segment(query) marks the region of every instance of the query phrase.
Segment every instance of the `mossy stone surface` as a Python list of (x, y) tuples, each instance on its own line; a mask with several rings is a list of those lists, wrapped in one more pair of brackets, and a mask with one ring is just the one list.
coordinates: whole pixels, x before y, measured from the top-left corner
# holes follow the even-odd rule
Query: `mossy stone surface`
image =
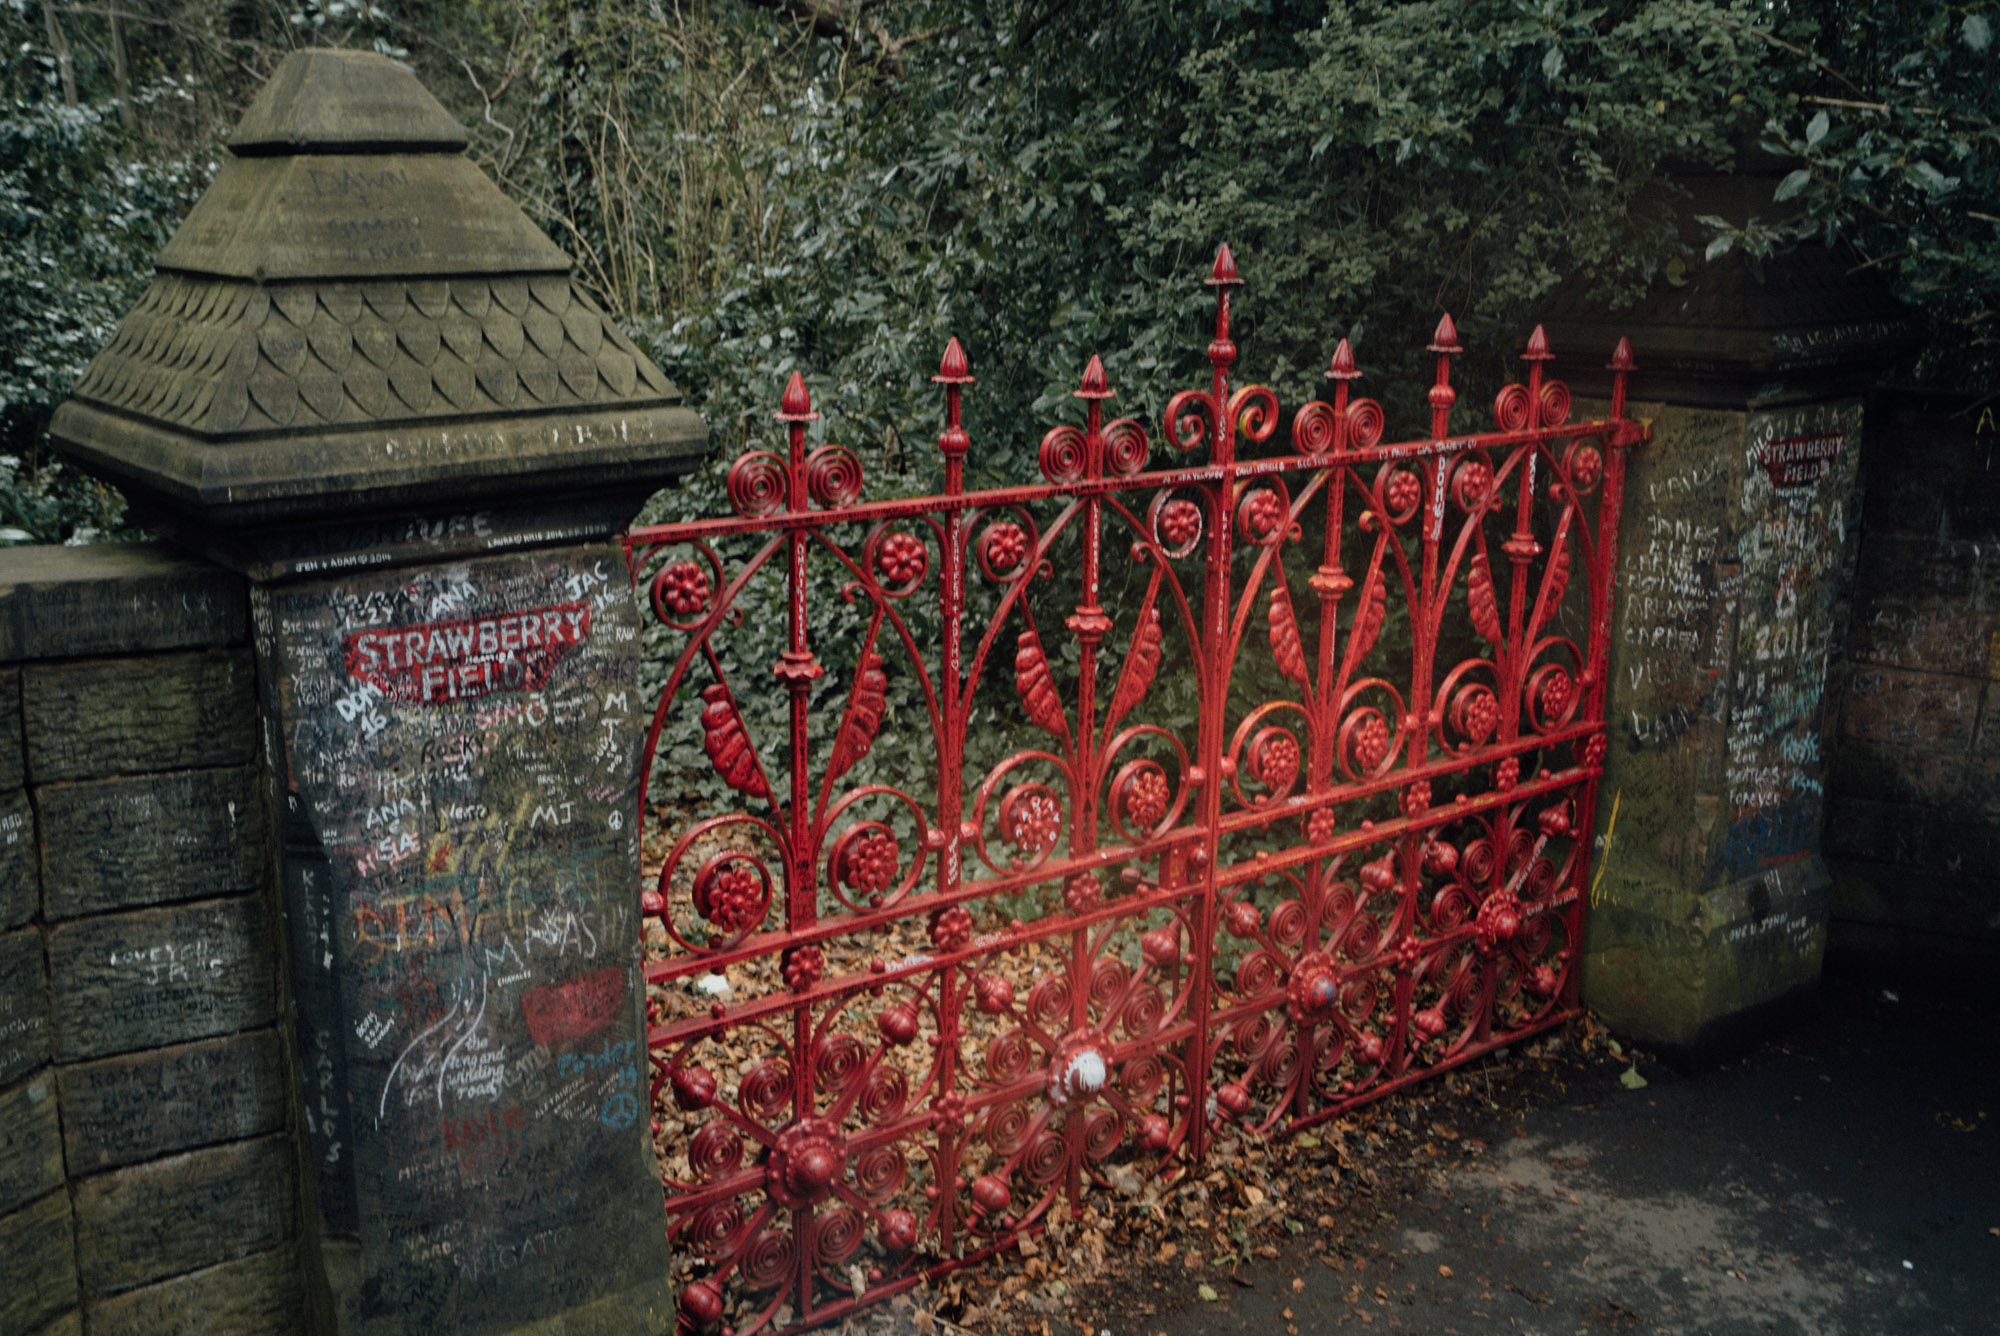
[(1822, 855), (1824, 689), (1854, 551), (1859, 405), (1850, 402), (1759, 412), (1639, 404), (1634, 411), (1654, 419), (1653, 441), (1631, 455), (1610, 660), (1609, 748), (1598, 811), (1599, 842), (1585, 941), (1584, 1000), (1620, 1033), (1675, 1048), (1699, 1049), (1721, 1024), (1814, 985), (1825, 948), (1829, 878)]

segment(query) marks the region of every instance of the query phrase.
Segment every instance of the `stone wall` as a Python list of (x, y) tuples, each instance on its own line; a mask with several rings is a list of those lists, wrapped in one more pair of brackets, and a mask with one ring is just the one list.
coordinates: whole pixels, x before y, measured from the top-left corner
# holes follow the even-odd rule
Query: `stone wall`
[(1892, 969), (1988, 973), (2000, 948), (2000, 612), (2000, 405), (1953, 396), (1890, 392), (1870, 403), (1864, 458), (1864, 520), (1836, 744), (1830, 772), (1826, 845), (1834, 874), (1830, 952)]
[(1582, 999), (1618, 1032), (1686, 1057), (1712, 1057), (1809, 1005), (1825, 951), (1830, 877), (1822, 851), (1824, 697), (1853, 563), (1862, 403), (1844, 397), (1801, 405), (1738, 410), (1636, 402), (1634, 411), (1652, 420), (1652, 439), (1633, 453), (1627, 476), (1609, 670), (1607, 765), (1598, 806), (1599, 851), (1590, 889)]
[(292, 1332), (302, 1325), (292, 1083), (281, 1033), (267, 789), (262, 769), (245, 585), (238, 576), (150, 545), (0, 550), (0, 1333)]

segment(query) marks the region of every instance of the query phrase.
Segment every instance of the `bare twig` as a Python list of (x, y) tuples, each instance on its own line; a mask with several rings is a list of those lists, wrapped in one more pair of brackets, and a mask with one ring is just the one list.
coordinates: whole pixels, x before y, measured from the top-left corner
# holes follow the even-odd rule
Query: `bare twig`
[[(1815, 105), (1877, 112), (1887, 114), (1895, 109), (1886, 103), (1827, 97), (1819, 95), (1806, 95), (1801, 97), (1802, 102)], [(1947, 111), (1922, 105), (1912, 105), (1907, 109), (1911, 114), (1942, 117), (1981, 127), (1990, 128), (1993, 123), (1985, 119), (1963, 113)]]
[(511, 165), (517, 142), (517, 136), (514, 129), (497, 120), (493, 113), (495, 100), (504, 93), (513, 80), (513, 74), (509, 73), (496, 87), (495, 91), (489, 94), (478, 78), (469, 60), (460, 56), (460, 63), (464, 69), (468, 81), (480, 95), (484, 103), (483, 116), (485, 122), (505, 135), (508, 140), (497, 165), (496, 175), (505, 177)]
[(127, 131), (137, 130), (137, 122), (133, 103), (128, 55), (123, 20), (115, 10), (107, 9), (105, 13), (109, 26), (109, 38), (113, 63), (114, 83), (120, 107), (121, 120)]
[(851, 16), (835, 0), (752, 0), (761, 7), (785, 13), (809, 29), (814, 36), (829, 38), (845, 36), (847, 32), (846, 23)]
[(66, 106), (73, 108), (78, 105), (78, 94), (72, 52), (59, 23), (55, 8), (45, 1), (42, 7), (49, 46), (58, 67)]
[(1812, 65), (1857, 93), (1865, 91), (1845, 75), (1810, 51), (1784, 40), (1767, 30), (1715, 14), (1711, 20), (1718, 24), (1761, 39), (1770, 44), (1808, 61)]

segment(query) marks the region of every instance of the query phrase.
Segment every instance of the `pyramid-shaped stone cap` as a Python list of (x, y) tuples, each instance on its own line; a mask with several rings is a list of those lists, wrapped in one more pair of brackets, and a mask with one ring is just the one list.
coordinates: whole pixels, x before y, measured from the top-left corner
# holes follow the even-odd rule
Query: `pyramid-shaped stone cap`
[(162, 270), (256, 282), (499, 273), (567, 273), (571, 260), (466, 157), (467, 133), (407, 69), (372, 51), (313, 50), (288, 55), (254, 101), (229, 141), (232, 155), (156, 261)]
[(408, 70), (384, 56), (371, 52), (318, 49), (299, 52), (285, 60), (252, 102), (227, 143), (232, 153), (244, 157), (274, 154), (382, 152), (463, 152), (470, 140), (464, 127), (446, 111)]
[(245, 115), (217, 177), (157, 259), (157, 277), (59, 408), (50, 431), (62, 451), (124, 489), (145, 516), (196, 516), (198, 532), (403, 510), (410, 513), (609, 486), (648, 491), (698, 463), (707, 431), (673, 385), (573, 280), (568, 257), (463, 154), (466, 133), (408, 70), (372, 52), (312, 51), (289, 55)]

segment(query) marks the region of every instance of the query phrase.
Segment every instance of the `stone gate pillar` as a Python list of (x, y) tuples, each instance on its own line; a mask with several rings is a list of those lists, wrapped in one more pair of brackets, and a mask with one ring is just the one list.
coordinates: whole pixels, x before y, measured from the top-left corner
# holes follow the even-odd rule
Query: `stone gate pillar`
[(650, 1146), (637, 895), (638, 620), (615, 536), (657, 486), (695, 465), (706, 431), (676, 390), (571, 280), (569, 259), (464, 156), (466, 133), (405, 69), (375, 54), (313, 50), (288, 57), (244, 117), (216, 180), (158, 259), (157, 279), (56, 415), (53, 434), (69, 456), (122, 488), (145, 523), (252, 577), (254, 630), (272, 773), (312, 1221), (325, 1282), (319, 1324), (352, 1333), (657, 1332), (671, 1319), (658, 1176)]
[[(1878, 282), (1851, 274), (1852, 259), (1815, 247), (1756, 269), (1736, 257), (1661, 277), (1638, 308), (1600, 317), (1578, 309), (1548, 325), (1557, 346), (1598, 346), (1627, 330), (1640, 366), (1629, 412), (1654, 420), (1651, 443), (1630, 456), (1619, 555), (1607, 715), (1610, 745), (1598, 808), (1597, 856), (1587, 920), (1583, 1000), (1619, 1032), (1690, 1058), (1728, 1050), (1812, 997), (1825, 947), (1830, 879), (1823, 857), (1823, 692), (1844, 632), (1846, 593), (1858, 535), (1862, 395), (1886, 354), (1910, 337), (1914, 327)], [(1688, 178), (1687, 240), (1700, 242), (1694, 215), (1769, 216), (1776, 174)]]

